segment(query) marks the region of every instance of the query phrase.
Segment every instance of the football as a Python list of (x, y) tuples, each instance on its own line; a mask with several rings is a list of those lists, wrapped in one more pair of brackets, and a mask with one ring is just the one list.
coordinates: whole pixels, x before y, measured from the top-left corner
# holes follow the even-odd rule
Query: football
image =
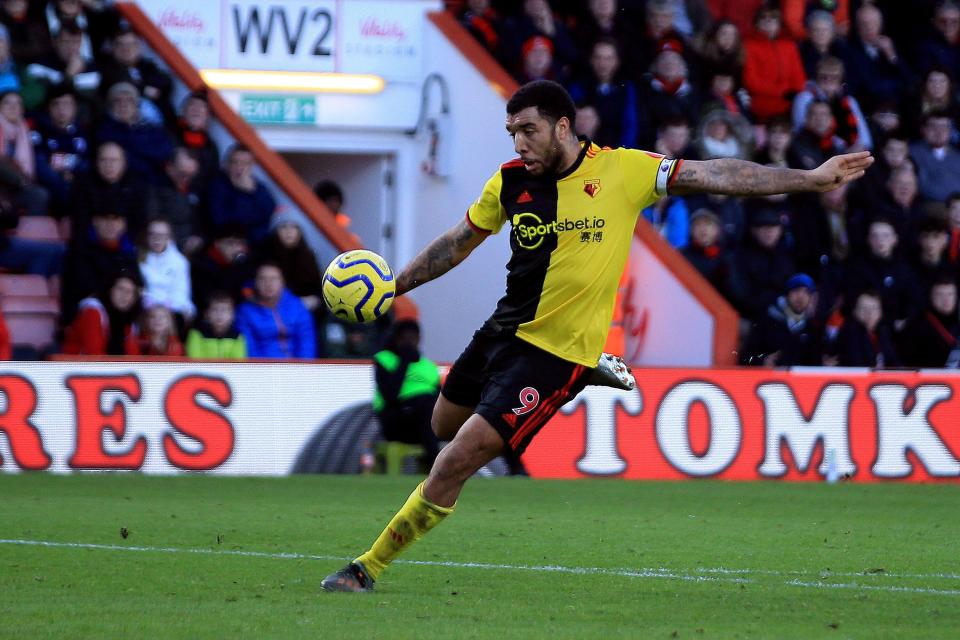
[(350, 250), (335, 257), (325, 271), (322, 284), (322, 292), (325, 303), (334, 316), (346, 321), (358, 323), (369, 323), (388, 311), (395, 295), (395, 275), (383, 257), (371, 251), (365, 250)]

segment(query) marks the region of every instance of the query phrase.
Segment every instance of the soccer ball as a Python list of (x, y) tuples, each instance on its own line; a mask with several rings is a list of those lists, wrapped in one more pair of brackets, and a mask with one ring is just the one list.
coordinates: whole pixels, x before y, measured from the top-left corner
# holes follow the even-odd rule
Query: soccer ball
[(395, 295), (395, 275), (385, 260), (379, 255), (369, 250), (352, 250), (339, 255), (330, 263), (323, 276), (322, 293), (326, 305), (336, 317), (346, 321), (360, 323), (369, 323), (388, 311)]

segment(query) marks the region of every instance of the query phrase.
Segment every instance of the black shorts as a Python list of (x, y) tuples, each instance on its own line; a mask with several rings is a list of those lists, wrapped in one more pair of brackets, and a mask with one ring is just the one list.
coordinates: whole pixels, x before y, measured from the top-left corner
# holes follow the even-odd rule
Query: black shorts
[(489, 335), (479, 331), (451, 368), (441, 391), (444, 397), (457, 405), (475, 407), (475, 413), (486, 419), (499, 433), (508, 447), (518, 454), (522, 453), (539, 430), (561, 406), (578, 394), (584, 387), (591, 369), (562, 359), (511, 335)]

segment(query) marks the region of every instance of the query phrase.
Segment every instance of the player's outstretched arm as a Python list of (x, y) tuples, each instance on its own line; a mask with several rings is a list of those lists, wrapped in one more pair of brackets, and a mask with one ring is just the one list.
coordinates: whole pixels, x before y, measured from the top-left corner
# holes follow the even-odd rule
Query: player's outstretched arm
[(805, 170), (763, 166), (752, 162), (734, 159), (719, 159), (704, 161), (684, 161), (678, 170), (677, 176), (669, 189), (671, 194), (680, 195), (705, 192), (739, 196), (757, 196), (810, 191), (817, 192), (829, 191), (862, 177), (874, 160), (868, 151), (835, 156), (815, 169)]
[(456, 225), (434, 240), (414, 258), (412, 262), (402, 269), (397, 279), (397, 295), (401, 295), (421, 285), (442, 275), (464, 260), (489, 234), (473, 229), (464, 218)]

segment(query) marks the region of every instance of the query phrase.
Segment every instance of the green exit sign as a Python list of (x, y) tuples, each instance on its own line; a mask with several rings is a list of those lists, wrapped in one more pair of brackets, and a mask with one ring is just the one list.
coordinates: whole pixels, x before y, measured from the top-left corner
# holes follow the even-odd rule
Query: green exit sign
[(312, 125), (316, 123), (316, 104), (314, 96), (297, 96), (246, 94), (240, 97), (239, 114), (248, 122), (254, 124), (279, 124)]

